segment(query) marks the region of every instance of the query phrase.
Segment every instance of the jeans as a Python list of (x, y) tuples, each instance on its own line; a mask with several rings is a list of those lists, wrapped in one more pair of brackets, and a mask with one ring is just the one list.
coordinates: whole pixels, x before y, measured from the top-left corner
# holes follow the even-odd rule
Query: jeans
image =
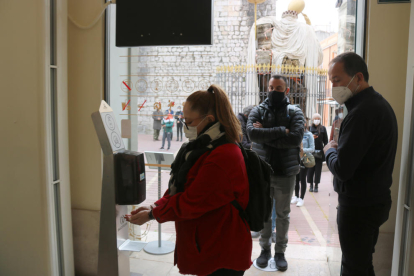
[(160, 134), (160, 130), (156, 129), (154, 129), (154, 133), (153, 136), (154, 140), (158, 140), (159, 134)]
[[(284, 253), (286, 249), (288, 241), (288, 233), (290, 221), (290, 204), (291, 198), (293, 194), (295, 183), (295, 176), (281, 176), (271, 175), (271, 197), (275, 199), (276, 227), (276, 234), (275, 253)], [(272, 220), (271, 215), (268, 220), (264, 225), (264, 229), (261, 230), (259, 242), (262, 249), (270, 250), (271, 244), (272, 224)]]
[(181, 140), (182, 142), (183, 130), (183, 123), (177, 123), (177, 141), (179, 141), (180, 137), (180, 133), (181, 135)]
[[(307, 186), (306, 182), (306, 178), (308, 170), (309, 169), (305, 167), (300, 169), (300, 173), (296, 175), (295, 195), (295, 196), (302, 199), (304, 199), (305, 194)], [(300, 196), (299, 193), (299, 185), (300, 187)]]
[(172, 134), (173, 133), (169, 132), (168, 133), (164, 131), (163, 134), (162, 147), (164, 147), (166, 138), (168, 142), (168, 149), (169, 149), (171, 145)]
[(321, 175), (323, 163), (322, 159), (318, 158), (315, 158), (315, 166), (311, 168), (308, 169), (307, 178), (307, 182), (311, 184), (319, 184), (321, 179)]
[(372, 256), (375, 251), (375, 246), (377, 242), (379, 231), (379, 227), (388, 220), (389, 214), (391, 207), (391, 200), (389, 202), (367, 206), (347, 206), (339, 205), (337, 213), (337, 219), (339, 236), (342, 252), (342, 276), (375, 276), (372, 260)]
[(211, 274), (207, 275), (210, 276), (243, 276), (245, 272), (246, 271), (239, 271), (228, 269), (221, 269), (217, 270)]

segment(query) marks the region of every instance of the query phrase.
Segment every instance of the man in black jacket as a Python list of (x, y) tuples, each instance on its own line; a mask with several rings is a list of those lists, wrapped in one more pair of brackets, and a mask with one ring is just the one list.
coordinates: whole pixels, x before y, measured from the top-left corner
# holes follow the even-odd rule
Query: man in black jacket
[[(304, 133), (304, 125), (305, 121), (303, 113), (298, 107), (289, 104), (289, 101), (286, 95), (289, 91), (286, 78), (279, 75), (273, 75), (269, 82), (268, 98), (262, 103), (251, 111), (247, 124), (247, 131), (250, 138), (253, 143), (252, 148), (258, 155), (272, 166), (274, 173), (271, 177), (271, 196), (275, 199), (276, 219), (276, 229), (275, 260), (277, 269), (284, 272), (288, 267), (284, 254), (288, 241), (290, 203), (295, 184), (295, 178), (300, 170), (299, 159), (300, 145), (302, 141)], [(271, 243), (272, 225), (271, 218), (266, 222), (264, 228), (261, 232), (260, 243), (262, 249), (261, 254), (255, 263), (260, 267), (267, 267), (268, 261), (271, 257)]]
[(248, 117), (251, 111), (254, 107), (255, 106), (251, 105), (249, 106), (248, 106), (243, 109), (243, 113), (239, 113), (237, 116), (237, 117), (240, 122), (243, 136), (242, 143), (241, 143), (243, 147), (247, 149), (251, 149), (251, 141), (248, 135), (247, 136), (247, 131), (246, 126)]
[(181, 106), (178, 106), (178, 109), (176, 113), (175, 112), (175, 117), (177, 129), (177, 141), (179, 141), (180, 136), (181, 133), (181, 139), (180, 141), (182, 141), (183, 131), (183, 112), (181, 110)]
[(332, 60), (329, 71), (329, 76), (333, 86), (333, 97), (340, 104), (345, 103), (349, 114), (342, 120), (338, 142), (332, 141), (327, 144), (324, 149), (327, 165), (334, 176), (334, 189), (338, 194), (339, 205), (337, 215), (338, 230), (342, 253), (342, 276), (367, 275), (375, 275), (372, 262), (372, 255), (375, 249), (380, 227), (388, 218), (391, 205), (391, 195), (392, 175), (397, 147), (398, 131), (396, 118), (393, 110), (389, 103), (368, 84), (369, 76), (365, 61), (355, 53), (343, 53)]

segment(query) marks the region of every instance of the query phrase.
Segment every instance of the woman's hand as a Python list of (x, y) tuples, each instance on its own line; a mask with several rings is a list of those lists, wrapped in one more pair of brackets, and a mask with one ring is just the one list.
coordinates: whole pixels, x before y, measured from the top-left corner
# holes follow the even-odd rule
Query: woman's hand
[[(134, 214), (130, 215), (125, 216), (126, 220), (131, 223), (139, 225), (142, 225), (147, 222), (150, 221), (149, 214), (150, 210), (143, 210), (139, 212)], [(136, 211), (135, 209), (134, 211)]]
[(150, 206), (142, 206), (137, 209), (131, 211), (131, 215), (137, 214), (138, 213), (142, 211), (149, 210), (147, 211), (151, 210)]

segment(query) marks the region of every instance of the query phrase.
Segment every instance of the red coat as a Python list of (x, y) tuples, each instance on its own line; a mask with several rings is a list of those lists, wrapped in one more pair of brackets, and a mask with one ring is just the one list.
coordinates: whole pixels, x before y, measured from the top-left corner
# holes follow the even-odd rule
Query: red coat
[(246, 169), (242, 153), (236, 144), (226, 144), (218, 147), (209, 154), (202, 155), (193, 166), (188, 173), (184, 191), (171, 196), (166, 192), (163, 198), (156, 202), (157, 207), (153, 209), (153, 214), (157, 221), (161, 223), (169, 221), (175, 221), (176, 233), (175, 263), (182, 274), (208, 275), (217, 270), (223, 268), (241, 271), (246, 270), (251, 266), (252, 240), (249, 227), (241, 218), (238, 211), (230, 202), (236, 198), (242, 207), (246, 208), (249, 197), (249, 187)]

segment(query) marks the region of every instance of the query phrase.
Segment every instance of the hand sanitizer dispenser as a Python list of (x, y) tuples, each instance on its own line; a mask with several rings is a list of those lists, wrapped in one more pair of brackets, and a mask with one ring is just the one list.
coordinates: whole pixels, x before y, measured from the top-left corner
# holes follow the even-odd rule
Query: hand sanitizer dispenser
[(127, 205), (135, 205), (143, 202), (146, 198), (146, 179), (144, 159), (143, 153), (126, 150), (121, 137), (120, 132), (115, 120), (112, 108), (104, 101), (102, 101), (99, 111), (92, 114), (92, 118), (99, 141), (104, 155), (101, 204), (99, 241), (98, 272), (98, 276), (130, 276), (129, 255), (130, 251), (139, 251), (143, 249), (147, 243), (129, 240), (128, 223), (124, 217), (128, 212)]

